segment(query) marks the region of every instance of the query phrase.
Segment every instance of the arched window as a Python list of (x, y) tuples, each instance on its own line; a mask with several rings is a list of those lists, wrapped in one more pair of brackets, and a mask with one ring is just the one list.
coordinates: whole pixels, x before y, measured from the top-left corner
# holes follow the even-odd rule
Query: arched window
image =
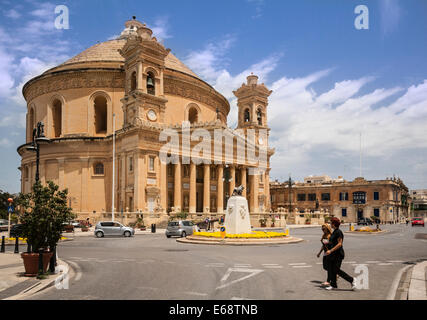
[(147, 93), (153, 95), (155, 95), (155, 80), (154, 76), (150, 71), (147, 76)]
[(249, 122), (250, 120), (250, 113), (249, 109), (245, 109), (244, 114), (244, 122)]
[(95, 133), (98, 134), (106, 133), (107, 131), (107, 99), (103, 96), (97, 96), (94, 100), (95, 129)]
[(259, 125), (263, 125), (262, 120), (262, 113), (261, 109), (258, 109), (257, 112), (257, 120)]
[(188, 113), (188, 121), (192, 124), (197, 123), (198, 121), (198, 112), (196, 108), (192, 107), (192, 109), (191, 107)]
[(104, 175), (104, 165), (101, 163), (96, 163), (94, 166), (94, 174), (97, 175)]
[(135, 70), (131, 75), (131, 87), (130, 91), (132, 91), (136, 90), (137, 86), (137, 78)]
[(55, 99), (53, 103), (52, 109), (53, 127), (53, 134), (55, 138), (60, 137), (62, 133), (62, 103), (59, 99)]

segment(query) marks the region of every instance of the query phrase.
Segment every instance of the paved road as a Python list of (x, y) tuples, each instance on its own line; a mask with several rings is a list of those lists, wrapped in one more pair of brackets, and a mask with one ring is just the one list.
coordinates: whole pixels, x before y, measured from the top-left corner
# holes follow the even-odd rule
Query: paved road
[(369, 269), (369, 290), (349, 291), (350, 285), (340, 278), (338, 284), (341, 290), (335, 291), (327, 291), (319, 287), (319, 283), (326, 280), (326, 275), (316, 254), (320, 247), (320, 229), (304, 229), (292, 230), (292, 235), (304, 238), (306, 241), (297, 244), (256, 247), (209, 246), (177, 243), (174, 238), (168, 239), (162, 234), (136, 236), (132, 238), (81, 238), (61, 244), (58, 250), (60, 257), (71, 265), (75, 271), (68, 290), (58, 290), (53, 287), (36, 295), (32, 299), (198, 299), (386, 299), (395, 277), (399, 270), (408, 264), (423, 258), (427, 259), (427, 240), (415, 239), (415, 233), (427, 233), (425, 228), (400, 225), (383, 226), (390, 232), (379, 235), (363, 235), (345, 234), (344, 246), (346, 253), (346, 257), (343, 269), (354, 276), (355, 264), (367, 264)]

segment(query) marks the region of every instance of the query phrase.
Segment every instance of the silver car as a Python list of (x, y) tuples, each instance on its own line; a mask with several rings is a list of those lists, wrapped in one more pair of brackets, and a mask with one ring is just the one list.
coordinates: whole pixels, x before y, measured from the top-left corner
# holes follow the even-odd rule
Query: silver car
[(134, 235), (134, 229), (130, 227), (127, 227), (121, 224), (121, 223), (109, 221), (106, 221), (102, 222), (98, 222), (95, 228), (94, 235), (99, 238), (106, 236), (121, 236), (130, 237)]
[(165, 232), (167, 238), (169, 238), (172, 236), (186, 237), (188, 235), (192, 235), (194, 231), (195, 227), (195, 226), (192, 221), (180, 220), (179, 221), (175, 221), (169, 222), (167, 228)]

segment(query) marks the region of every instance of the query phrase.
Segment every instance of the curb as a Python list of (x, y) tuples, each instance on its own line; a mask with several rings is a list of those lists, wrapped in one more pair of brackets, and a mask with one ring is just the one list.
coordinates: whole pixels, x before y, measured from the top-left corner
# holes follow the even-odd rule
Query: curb
[(422, 262), (418, 263), (413, 267), (412, 276), (411, 274), (410, 284), (408, 292), (408, 300), (427, 300), (427, 296), (426, 292), (427, 282), (426, 276), (427, 260)]
[(368, 232), (348, 231), (344, 231), (344, 233), (351, 234), (372, 234), (370, 235), (383, 234), (389, 232), (389, 230), (381, 230), (383, 231), (375, 232)]
[(65, 261), (58, 259), (57, 262), (59, 267), (61, 265), (66, 267), (66, 271), (65, 273), (50, 275), (48, 279), (44, 279), (39, 281), (35, 284), (28, 288), (13, 296), (8, 297), (3, 300), (21, 300), (29, 298), (37, 293), (38, 293), (52, 286), (60, 276), (62, 281), (65, 277), (69, 275), (71, 269), (70, 267)]
[(264, 239), (257, 242), (252, 240), (253, 241), (244, 241), (240, 240), (236, 241), (230, 240), (209, 239), (209, 240), (205, 239), (189, 238), (180, 238), (176, 240), (177, 242), (191, 244), (214, 245), (220, 245), (243, 246), (251, 246), (274, 245), (281, 245), (297, 243), (304, 241), (303, 239), (299, 238), (295, 238), (291, 237), (291, 238), (285, 240), (281, 240), (275, 239), (268, 241), (264, 240)]

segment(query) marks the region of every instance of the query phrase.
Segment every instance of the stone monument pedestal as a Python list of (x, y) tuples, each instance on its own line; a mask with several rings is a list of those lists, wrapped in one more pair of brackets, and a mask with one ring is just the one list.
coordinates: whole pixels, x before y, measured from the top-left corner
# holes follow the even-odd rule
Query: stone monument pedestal
[(228, 200), (227, 207), (225, 218), (225, 226), (227, 234), (236, 234), (251, 233), (251, 226), (249, 213), (247, 199), (241, 196), (233, 196)]

